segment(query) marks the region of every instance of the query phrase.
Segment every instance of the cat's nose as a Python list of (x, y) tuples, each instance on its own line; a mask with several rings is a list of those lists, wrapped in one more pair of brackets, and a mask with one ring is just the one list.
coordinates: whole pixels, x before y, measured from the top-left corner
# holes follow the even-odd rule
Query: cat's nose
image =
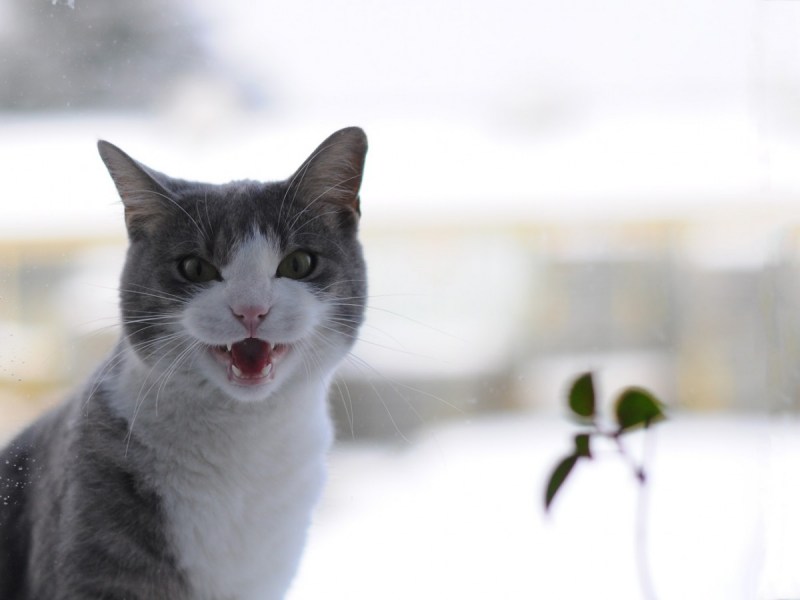
[(249, 305), (245, 306), (237, 306), (231, 307), (232, 312), (236, 319), (240, 321), (248, 331), (249, 335), (255, 338), (255, 332), (266, 317), (269, 311), (268, 307), (261, 305)]

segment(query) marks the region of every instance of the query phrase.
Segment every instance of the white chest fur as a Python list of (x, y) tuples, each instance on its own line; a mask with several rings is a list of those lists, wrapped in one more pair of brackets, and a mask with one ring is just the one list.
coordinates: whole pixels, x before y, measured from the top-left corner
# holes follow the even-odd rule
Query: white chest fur
[[(283, 598), (298, 566), (312, 512), (325, 481), (325, 457), (332, 441), (332, 428), (326, 406), (327, 381), (290, 382), (277, 394), (263, 403), (244, 403), (217, 398), (214, 405), (207, 399), (177, 397), (175, 388), (161, 397), (157, 414), (143, 409), (135, 422), (134, 433), (144, 434), (160, 456), (153, 473), (154, 481), (162, 491), (168, 530), (175, 546), (179, 565), (186, 571), (197, 600), (270, 600)], [(196, 408), (189, 417), (182, 408), (193, 404)], [(181, 407), (173, 412), (169, 406)], [(183, 417), (179, 427), (175, 421)]]

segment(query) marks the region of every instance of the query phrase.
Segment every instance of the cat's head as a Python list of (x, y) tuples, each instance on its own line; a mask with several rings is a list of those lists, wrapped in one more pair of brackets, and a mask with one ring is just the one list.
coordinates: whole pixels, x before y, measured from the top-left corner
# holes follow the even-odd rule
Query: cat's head
[(99, 150), (124, 203), (129, 246), (120, 292), (124, 331), (131, 348), (151, 371), (153, 385), (178, 373), (195, 377), (199, 385), (213, 384), (229, 396), (245, 401), (266, 398), (293, 377), (326, 378), (350, 349), (363, 318), (366, 289), (366, 272), (357, 233), (360, 214), (359, 195), (367, 144), (363, 130), (349, 127), (328, 137), (287, 181), (269, 183), (238, 181), (216, 186), (172, 178), (146, 167), (106, 141), (98, 142)]

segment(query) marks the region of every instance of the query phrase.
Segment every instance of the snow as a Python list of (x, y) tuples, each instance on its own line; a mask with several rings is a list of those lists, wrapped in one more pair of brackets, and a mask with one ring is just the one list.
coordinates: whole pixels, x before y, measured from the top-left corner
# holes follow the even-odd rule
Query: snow
[[(563, 420), (539, 415), (513, 415), (479, 419), (432, 428), (411, 444), (400, 449), (377, 445), (339, 445), (332, 454), (328, 492), (314, 524), (302, 569), (288, 600), (326, 599), (527, 599), (642, 598), (636, 571), (636, 482), (610, 447), (591, 463), (581, 464), (556, 499), (551, 515), (542, 511), (544, 483), (557, 460), (567, 451), (574, 428)], [(800, 527), (795, 508), (800, 498), (800, 478), (792, 467), (800, 458), (800, 423), (745, 415), (704, 417), (679, 415), (656, 430), (650, 483), (647, 531), (651, 572), (658, 599), (718, 600), (790, 598), (800, 595), (794, 548)]]

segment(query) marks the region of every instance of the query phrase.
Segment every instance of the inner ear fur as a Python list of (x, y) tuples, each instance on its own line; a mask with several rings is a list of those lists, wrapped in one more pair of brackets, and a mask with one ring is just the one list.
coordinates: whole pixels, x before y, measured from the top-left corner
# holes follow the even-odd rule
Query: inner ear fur
[(310, 204), (321, 202), (334, 205), (360, 215), (360, 200), (359, 193), (361, 185), (366, 154), (368, 148), (367, 137), (360, 127), (350, 127), (335, 132), (319, 145), (292, 177), (290, 183), (295, 196)]
[(160, 179), (166, 179), (166, 177), (133, 159), (118, 147), (101, 139), (98, 143), (98, 151), (112, 178), (125, 208), (126, 225), (130, 234), (153, 227), (154, 223), (169, 211), (171, 193)]

